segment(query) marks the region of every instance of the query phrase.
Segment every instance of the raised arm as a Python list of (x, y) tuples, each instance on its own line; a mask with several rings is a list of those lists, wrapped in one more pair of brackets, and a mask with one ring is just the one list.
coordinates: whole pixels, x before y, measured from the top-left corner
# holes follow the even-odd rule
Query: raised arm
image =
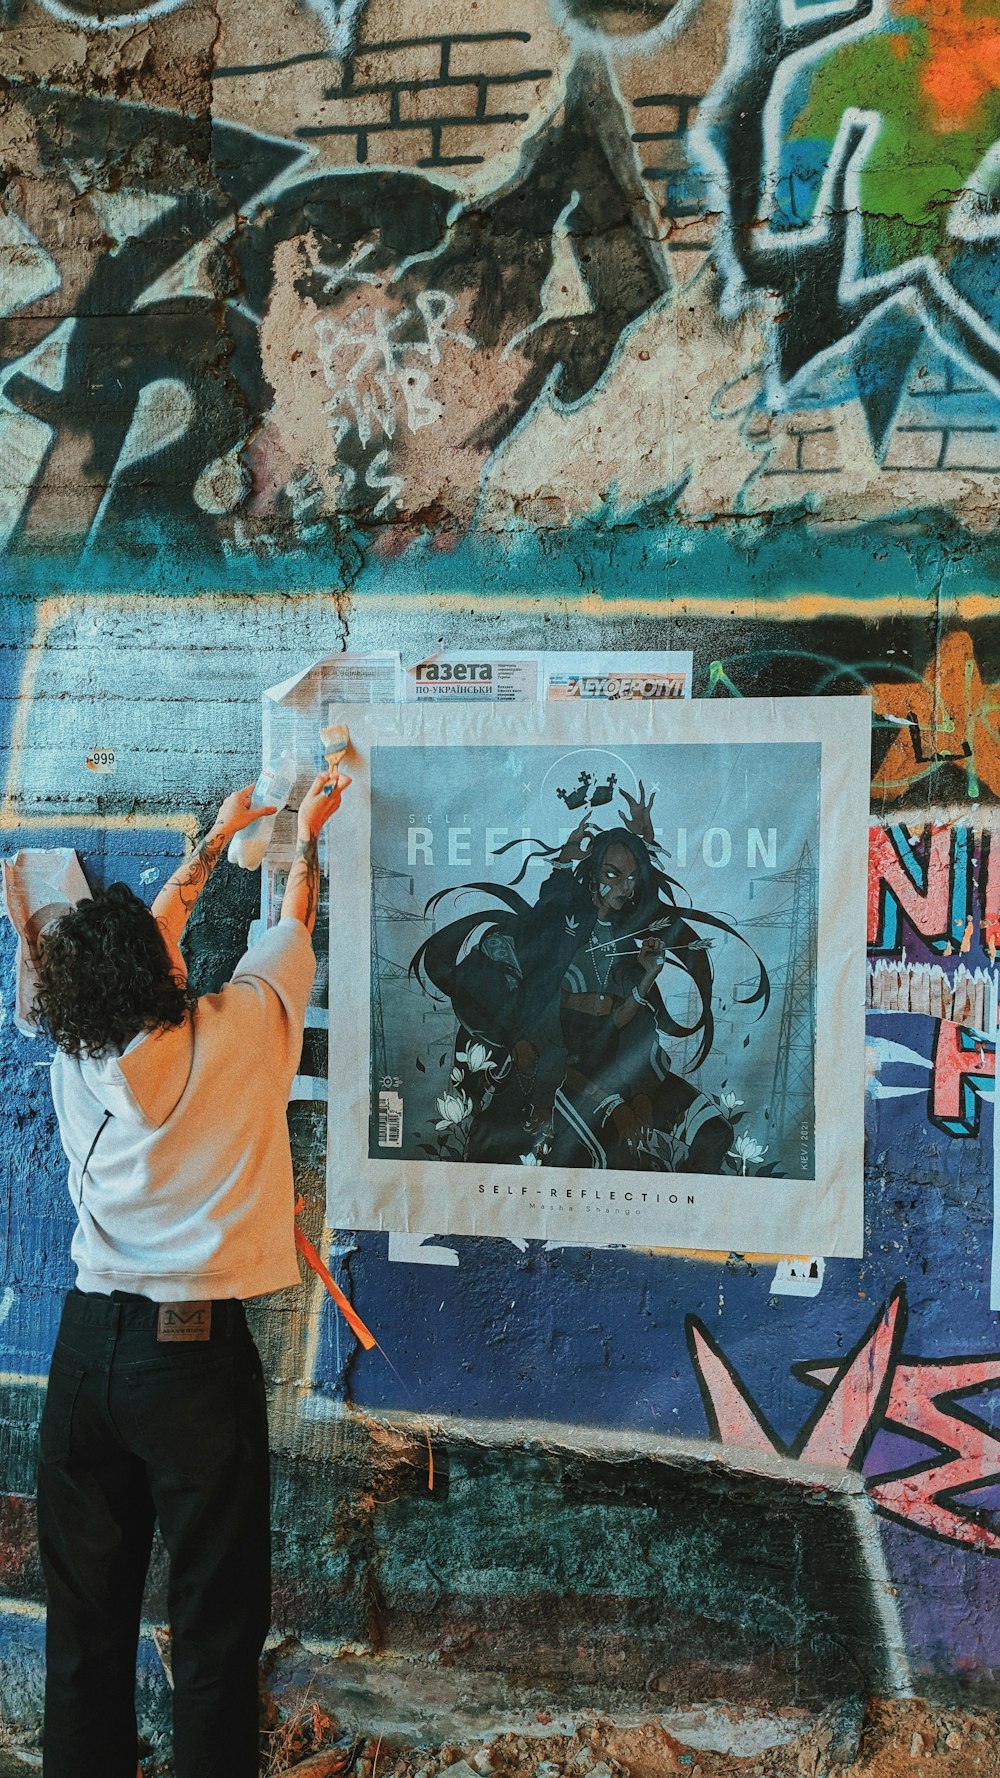
[(334, 769), (317, 775), (300, 806), (298, 814), (298, 835), (295, 855), (288, 877), (281, 905), (281, 916), (299, 919), (311, 934), (314, 929), (320, 885), (318, 850), (318, 838), (324, 824), (340, 806), (341, 795), (352, 780)]
[(196, 902), (215, 866), (235, 833), (263, 816), (275, 813), (274, 806), (250, 809), (250, 801), (255, 785), (250, 784), (226, 797), (211, 827), (188, 858), (181, 864), (159, 891), (152, 905), (152, 911), (169, 945), (175, 949)]

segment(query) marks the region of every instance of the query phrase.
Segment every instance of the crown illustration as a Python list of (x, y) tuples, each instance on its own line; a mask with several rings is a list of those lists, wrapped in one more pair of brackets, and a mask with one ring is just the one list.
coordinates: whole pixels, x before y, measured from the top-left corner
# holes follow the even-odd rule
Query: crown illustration
[(587, 802), (589, 788), (593, 780), (592, 775), (581, 770), (578, 780), (578, 787), (569, 792), (562, 788), (558, 788), (556, 793), (568, 809), (577, 810)]
[(606, 805), (612, 800), (617, 779), (615, 774), (611, 773), (605, 783), (596, 785), (592, 792), (590, 786), (596, 783), (592, 774), (583, 771), (579, 774), (577, 787), (568, 793), (564, 788), (558, 788), (556, 794), (564, 803), (567, 809), (576, 810), (589, 803), (590, 808)]

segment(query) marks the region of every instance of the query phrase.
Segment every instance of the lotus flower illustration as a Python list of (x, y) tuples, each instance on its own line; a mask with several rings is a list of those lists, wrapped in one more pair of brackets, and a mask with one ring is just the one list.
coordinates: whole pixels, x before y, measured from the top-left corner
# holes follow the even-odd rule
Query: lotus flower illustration
[(456, 1061), (464, 1065), (467, 1070), (473, 1073), (485, 1071), (489, 1067), (492, 1060), (492, 1052), (487, 1046), (480, 1042), (474, 1042), (469, 1044), (465, 1050), (456, 1054)]
[(736, 1138), (733, 1146), (728, 1152), (728, 1157), (739, 1161), (741, 1171), (745, 1176), (748, 1165), (758, 1164), (767, 1152), (767, 1145), (760, 1144), (759, 1140), (747, 1133), (741, 1133)]
[(436, 1128), (440, 1131), (446, 1131), (463, 1122), (465, 1118), (471, 1114), (473, 1107), (471, 1099), (463, 1092), (447, 1091), (437, 1098), (437, 1109), (440, 1115)]

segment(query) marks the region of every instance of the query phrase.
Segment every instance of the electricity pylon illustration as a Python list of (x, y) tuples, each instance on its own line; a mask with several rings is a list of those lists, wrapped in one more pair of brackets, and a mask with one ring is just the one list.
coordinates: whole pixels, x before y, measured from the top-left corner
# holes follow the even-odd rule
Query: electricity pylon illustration
[(405, 883), (412, 898), (414, 888), (413, 877), (404, 872), (394, 870), (372, 863), (371, 873), (371, 1040), (373, 1073), (378, 1081), (388, 1073), (382, 999), (382, 985), (384, 981), (406, 978), (407, 969), (383, 953), (379, 930), (382, 925), (399, 922), (423, 924), (423, 914), (400, 907), (387, 899), (387, 884), (392, 881)]
[(814, 1094), (814, 1061), (816, 1034), (816, 972), (818, 875), (809, 844), (804, 841), (797, 863), (787, 870), (755, 881), (791, 885), (791, 899), (770, 912), (741, 921), (741, 931), (750, 928), (779, 928), (789, 931), (786, 965), (778, 972), (784, 979), (771, 1105), (772, 1127), (783, 1135), (790, 1104), (812, 1106)]

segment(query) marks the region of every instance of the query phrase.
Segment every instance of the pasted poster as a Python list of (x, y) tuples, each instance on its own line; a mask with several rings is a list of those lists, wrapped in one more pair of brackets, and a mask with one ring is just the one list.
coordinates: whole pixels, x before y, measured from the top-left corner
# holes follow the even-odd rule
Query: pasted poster
[(350, 709), (352, 790), (337, 821), (337, 853), (357, 861), (340, 894), (331, 885), (331, 1031), (329, 1218), (335, 1226), (836, 1255), (861, 1253), (865, 891), (870, 705), (854, 698), (690, 703), (556, 701), (508, 710), (467, 705)]

